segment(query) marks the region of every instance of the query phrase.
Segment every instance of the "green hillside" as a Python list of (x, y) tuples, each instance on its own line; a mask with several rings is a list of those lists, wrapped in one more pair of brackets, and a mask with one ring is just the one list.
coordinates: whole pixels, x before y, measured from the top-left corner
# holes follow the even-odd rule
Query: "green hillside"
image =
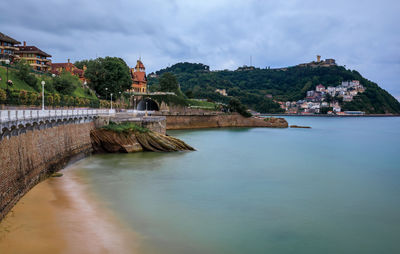
[[(316, 68), (306, 67), (291, 67), (284, 69), (263, 69), (255, 68), (254, 70), (242, 71), (209, 71), (209, 67), (203, 64), (183, 63), (179, 63), (156, 72), (157, 75), (167, 72), (174, 73), (177, 77), (181, 88), (184, 93), (190, 92), (196, 98), (204, 98), (211, 99), (215, 101), (227, 103), (231, 98), (215, 93), (215, 89), (226, 89), (229, 96), (237, 97), (248, 107), (260, 112), (264, 112), (273, 113), (281, 111), (278, 104), (273, 101), (295, 101), (304, 99), (308, 90), (313, 90), (318, 84), (322, 84), (326, 86), (336, 86), (340, 85), (342, 81), (351, 80), (359, 80), (362, 85), (366, 88), (365, 92), (354, 97), (354, 101), (344, 103), (341, 107), (345, 110), (361, 110), (367, 113), (400, 113), (400, 103), (392, 96), (388, 92), (381, 88), (375, 83), (364, 78), (356, 71), (348, 70), (341, 66), (323, 67)], [(149, 82), (150, 86), (158, 86), (158, 78), (149, 78)], [(272, 95), (273, 100), (266, 97)]]
[[(100, 102), (93, 91), (87, 88), (82, 88), (82, 83), (77, 77), (72, 75), (69, 73), (63, 73), (59, 76), (53, 77), (48, 74), (42, 74), (33, 72), (29, 66), (25, 64), (19, 65), (12, 65), (8, 70), (8, 80), (12, 80), (12, 85), (7, 86), (7, 70), (5, 66), (0, 66), (0, 104), (13, 105), (31, 105), (38, 106), (41, 102), (41, 82), (45, 80), (45, 101), (46, 105), (57, 106), (79, 106), (98, 107), (100, 106)], [(105, 101), (103, 104), (107, 104)]]
[[(27, 84), (27, 83), (19, 79), (16, 74), (15, 70), (10, 68), (8, 72), (8, 79), (13, 81), (13, 86), (8, 88), (13, 89), (30, 91), (35, 91), (35, 89)], [(5, 67), (0, 67), (0, 75), (1, 79), (0, 84), (0, 88), (4, 89), (4, 91), (7, 87), (7, 83), (6, 85), (7, 79), (7, 71)]]

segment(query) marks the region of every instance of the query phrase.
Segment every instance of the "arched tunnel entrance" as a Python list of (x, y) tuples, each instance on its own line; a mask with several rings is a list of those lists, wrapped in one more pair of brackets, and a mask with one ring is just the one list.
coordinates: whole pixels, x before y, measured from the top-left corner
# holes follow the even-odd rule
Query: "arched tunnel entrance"
[(146, 102), (147, 104), (147, 110), (150, 111), (159, 111), (159, 107), (157, 103), (153, 100), (149, 98), (146, 98), (140, 101), (139, 102), (137, 106), (137, 110), (141, 111), (145, 111), (146, 109)]

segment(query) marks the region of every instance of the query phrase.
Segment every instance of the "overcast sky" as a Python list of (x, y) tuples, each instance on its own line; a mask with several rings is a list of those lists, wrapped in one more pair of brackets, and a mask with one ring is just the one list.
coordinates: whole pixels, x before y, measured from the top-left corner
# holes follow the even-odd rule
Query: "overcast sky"
[(130, 66), (134, 66), (140, 55), (149, 73), (181, 61), (205, 63), (213, 69), (234, 69), (245, 64), (249, 65), (251, 55), (253, 65), (263, 68), (267, 66), (276, 67), (290, 66), (314, 60), (318, 53), (324, 58), (335, 58), (338, 64), (357, 70), (367, 78), (374, 81), (400, 99), (400, 0), (337, 0), (333, 1), (317, 0), (287, 0), (283, 1), (255, 0), (205, 0), (199, 1), (181, 0), (125, 0), (54, 0), (50, 1), (34, 0), (5, 0), (0, 6), (0, 31), (20, 41), (27, 41), (27, 45), (35, 45), (53, 56), (53, 62), (66, 62), (69, 57), (71, 61), (108, 56), (122, 57)]

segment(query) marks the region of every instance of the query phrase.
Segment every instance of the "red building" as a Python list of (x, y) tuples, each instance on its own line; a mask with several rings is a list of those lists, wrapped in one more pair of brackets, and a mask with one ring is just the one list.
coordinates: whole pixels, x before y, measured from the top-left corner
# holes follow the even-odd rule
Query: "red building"
[(146, 78), (145, 68), (141, 60), (137, 60), (137, 63), (134, 69), (132, 67), (130, 71), (133, 82), (130, 91), (131, 92), (146, 93), (147, 91), (147, 76)]
[(59, 75), (64, 71), (70, 72), (72, 74), (78, 77), (83, 82), (87, 81), (86, 80), (84, 76), (84, 73), (86, 68), (85, 65), (83, 70), (76, 67), (74, 64), (70, 63), (70, 59), (69, 58), (67, 63), (52, 63), (51, 66), (51, 71), (50, 71), (52, 74)]

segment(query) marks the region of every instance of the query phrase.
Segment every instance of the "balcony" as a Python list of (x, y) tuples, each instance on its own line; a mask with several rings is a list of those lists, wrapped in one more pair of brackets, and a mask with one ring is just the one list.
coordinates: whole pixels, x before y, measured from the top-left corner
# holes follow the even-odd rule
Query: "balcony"
[(52, 61), (49, 59), (43, 59), (35, 57), (21, 57), (26, 60), (31, 60), (45, 62)]
[(10, 46), (0, 45), (0, 49), (11, 50), (17, 51), (20, 49), (14, 46)]

